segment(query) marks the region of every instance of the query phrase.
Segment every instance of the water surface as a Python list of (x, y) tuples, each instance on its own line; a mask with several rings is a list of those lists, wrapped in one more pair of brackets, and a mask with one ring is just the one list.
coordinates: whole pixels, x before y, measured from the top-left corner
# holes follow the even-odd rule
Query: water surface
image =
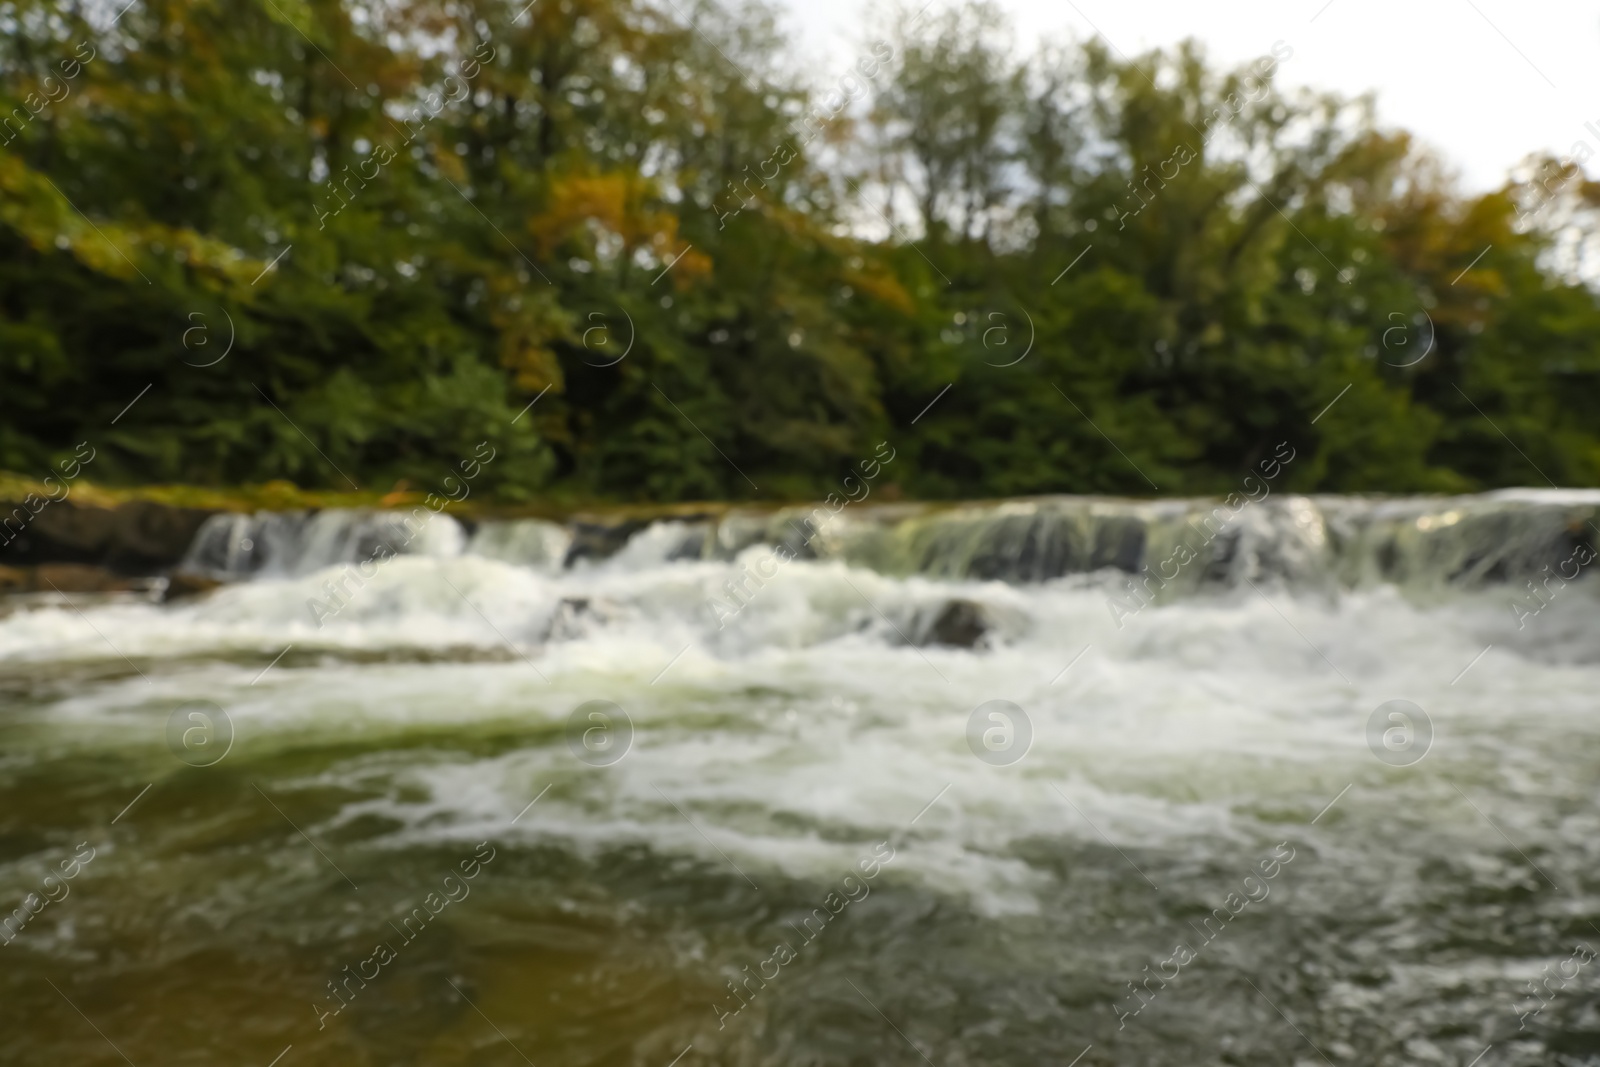
[[(0, 1061), (20, 1064), (505, 1065), (1114, 1064), (1600, 1064), (1597, 878), (1600, 651), (1592, 581), (1543, 584), (1542, 574), (1593, 541), (1594, 494), (1509, 494), (1451, 500), (1270, 499), (1235, 517), (1174, 579), (1129, 592), (1210, 506), (1067, 500), (941, 509), (851, 509), (824, 525), (799, 512), (647, 527), (607, 558), (572, 558), (570, 530), (533, 522), (466, 529), (443, 517), (401, 555), (350, 573), (395, 531), (393, 516), (214, 519), (189, 562), (234, 581), (206, 599), (162, 605), (132, 597), (12, 599), (0, 621), (0, 913), (55, 894), (0, 947)], [(1367, 741), (1371, 713), (1394, 698), (1424, 709), (1434, 737), (1419, 763), (1385, 764)], [(1032, 744), (982, 760), (967, 739), (973, 709), (998, 699), (1022, 709)], [(985, 631), (972, 649), (934, 639), (953, 601)], [(622, 719), (568, 721), (596, 699), (622, 709), (633, 735), (621, 759)]]

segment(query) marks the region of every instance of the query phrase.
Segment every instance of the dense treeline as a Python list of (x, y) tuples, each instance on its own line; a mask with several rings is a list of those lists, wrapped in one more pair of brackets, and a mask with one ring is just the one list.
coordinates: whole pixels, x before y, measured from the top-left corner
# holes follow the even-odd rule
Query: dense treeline
[(1219, 73), (1192, 48), (1125, 59), (1098, 46), (1049, 45), (1019, 57), (992, 7), (888, 14), (826, 85), (793, 70), (770, 11), (610, 0), (407, 0), (137, 0), (126, 8), (12, 0), (0, 4), (0, 434), (0, 468), (30, 473), (92, 441), (97, 480), (429, 487), (487, 439), (496, 454), (480, 479), (509, 500), (550, 492), (646, 499), (808, 496), (889, 440), (897, 453), (889, 478), (910, 496), (1223, 490), (1285, 440), (1297, 451), (1285, 483), (1299, 490), (1452, 490), (1514, 484), (1600, 484), (1600, 303), (1578, 275), (1597, 192), (1573, 165), (1544, 160), (1494, 194), (1463, 198), (1405, 135), (1375, 128), (1368, 103), (1280, 89), (1293, 46), (1272, 42), (1249, 67)]

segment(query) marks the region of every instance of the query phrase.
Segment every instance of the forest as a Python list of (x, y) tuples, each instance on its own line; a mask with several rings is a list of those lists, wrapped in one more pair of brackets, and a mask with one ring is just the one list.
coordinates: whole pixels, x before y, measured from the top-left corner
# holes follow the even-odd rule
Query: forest
[(5, 0), (0, 13), (0, 470), (33, 477), (90, 447), (96, 483), (225, 486), (281, 481), (338, 491), (429, 487), (487, 447), (480, 485), (498, 500), (791, 500), (823, 495), (884, 444), (895, 452), (888, 498), (950, 499), (1068, 492), (1141, 496), (1227, 492), (1285, 441), (1297, 457), (1282, 479), (1293, 492), (1456, 492), (1517, 485), (1600, 486), (1600, 307), (1591, 270), (1600, 190), (1573, 157), (1531, 158), (1497, 190), (1471, 196), (1415, 137), (1378, 124), (1374, 102), (1289, 88), (1293, 42), (1263, 41), (1259, 61), (1224, 70), (1194, 44), (1130, 57), (1097, 40), (1021, 42), (993, 5), (882, 9), (864, 18), (858, 43), (818, 72), (801, 61), (772, 7), (635, 0), (202, 0), (91, 4)]

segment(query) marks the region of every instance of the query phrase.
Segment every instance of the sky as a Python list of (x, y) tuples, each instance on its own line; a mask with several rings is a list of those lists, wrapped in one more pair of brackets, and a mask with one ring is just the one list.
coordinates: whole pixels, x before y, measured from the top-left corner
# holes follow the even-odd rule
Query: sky
[[(1455, 169), (1466, 192), (1497, 188), (1509, 170), (1531, 152), (1549, 150), (1566, 157), (1580, 138), (1600, 157), (1600, 134), (1586, 130), (1584, 123), (1600, 124), (1600, 5), (1570, 0), (1234, 0), (1220, 4), (1181, 0), (997, 0), (1013, 16), (1019, 46), (1028, 50), (1043, 37), (1102, 38), (1126, 55), (1196, 37), (1216, 62), (1229, 65), (1257, 58), (1282, 39), (1295, 53), (1280, 69), (1280, 83), (1355, 94), (1376, 90), (1380, 123), (1410, 129)], [(842, 69), (853, 63), (864, 34), (864, 0), (785, 0), (797, 46), (822, 69)], [(1588, 166), (1590, 175), (1600, 172), (1599, 159)]]

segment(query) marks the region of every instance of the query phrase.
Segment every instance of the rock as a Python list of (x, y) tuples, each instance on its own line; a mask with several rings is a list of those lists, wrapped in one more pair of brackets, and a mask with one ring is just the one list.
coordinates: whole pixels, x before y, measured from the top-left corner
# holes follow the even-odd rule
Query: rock
[(683, 560), (698, 560), (704, 558), (708, 544), (714, 536), (713, 524), (706, 522), (685, 523), (679, 544), (666, 555), (666, 562), (673, 562)]
[(190, 572), (179, 571), (174, 573), (169, 577), (162, 596), (164, 602), (204, 595), (224, 584), (219, 580)]
[(937, 644), (966, 648), (975, 648), (992, 627), (988, 614), (982, 606), (970, 600), (958, 599), (947, 602), (924, 633), (922, 644)]
[(72, 563), (41, 564), (32, 571), (32, 589), (36, 592), (83, 593), (138, 592), (148, 588), (148, 581), (122, 577), (103, 567)]
[(585, 636), (595, 628), (616, 619), (621, 610), (614, 602), (588, 597), (568, 597), (561, 600), (551, 618), (545, 639), (550, 641), (575, 639)]
[(67, 498), (47, 503), (36, 514), (14, 502), (0, 502), (0, 523), (9, 518), (0, 534), (0, 559), (12, 565), (36, 565), (66, 563), (96, 565), (124, 575), (153, 575), (179, 562), (210, 510), (169, 506), (147, 501), (133, 501), (114, 508), (81, 505)]
[(27, 570), (20, 568), (4, 566), (0, 566), (0, 594), (24, 592), (29, 590), (31, 577)]
[(683, 538), (665, 558), (669, 561), (679, 559), (697, 559), (703, 557), (708, 541), (717, 536), (718, 514), (695, 509), (680, 512), (658, 513), (648, 517), (632, 517), (591, 513), (574, 515), (565, 525), (572, 538), (563, 565), (569, 567), (578, 559), (604, 560), (614, 555), (624, 547), (635, 534), (658, 524), (680, 524), (683, 528)]
[(604, 560), (619, 551), (633, 534), (650, 525), (644, 520), (626, 519), (614, 522), (576, 520), (567, 525), (572, 538), (564, 564), (569, 567), (578, 559)]
[(175, 507), (144, 501), (122, 504), (114, 511), (115, 525), (108, 566), (128, 573), (145, 573), (152, 568), (170, 567), (182, 559), (199, 528), (212, 512), (207, 510)]
[(30, 562), (97, 562), (104, 558), (111, 546), (117, 522), (115, 509), (81, 506), (67, 499), (47, 506), (39, 513), (19, 538), (16, 546), (30, 557)]

